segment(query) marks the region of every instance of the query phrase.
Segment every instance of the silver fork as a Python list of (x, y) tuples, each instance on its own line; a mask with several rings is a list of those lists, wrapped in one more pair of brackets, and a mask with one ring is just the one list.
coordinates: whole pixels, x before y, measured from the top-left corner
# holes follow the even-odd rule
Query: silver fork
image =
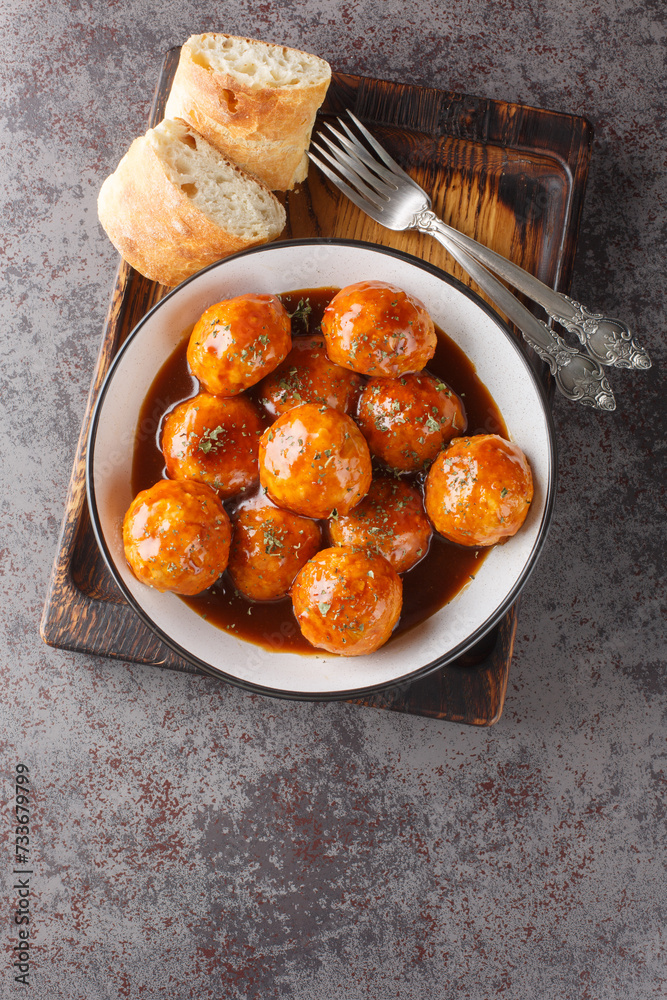
[[(310, 157), (332, 182), (363, 211), (386, 227), (395, 230), (413, 229), (433, 235), (521, 330), (525, 339), (548, 365), (561, 392), (568, 398), (606, 410), (615, 409), (614, 395), (599, 365), (604, 346), (604, 363), (627, 367), (650, 367), (648, 356), (634, 342), (624, 324), (592, 314), (566, 296), (554, 291), (508, 260), (446, 225), (432, 212), (430, 199), (424, 190), (404, 172), (352, 113), (348, 114), (377, 156), (372, 155), (342, 120), (338, 119), (346, 135), (327, 125), (338, 145), (321, 132), (318, 136), (329, 149), (313, 143), (314, 148), (339, 172), (335, 173), (312, 152)], [(546, 309), (551, 316), (578, 334), (591, 356), (584, 356), (534, 316), (486, 268), (493, 270)], [(598, 343), (603, 336), (605, 345)]]

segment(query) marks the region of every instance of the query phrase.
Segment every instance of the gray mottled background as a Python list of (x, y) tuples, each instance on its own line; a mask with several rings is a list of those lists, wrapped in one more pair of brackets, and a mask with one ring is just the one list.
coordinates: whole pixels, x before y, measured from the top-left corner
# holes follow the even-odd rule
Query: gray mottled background
[[(153, 3), (0, 0), (4, 44), (1, 86), (2, 299), (0, 604), (2, 757), (9, 773), (19, 759), (30, 765), (35, 789), (32, 997), (47, 998), (435, 998), (654, 998), (667, 996), (664, 942), (665, 686), (660, 614), (664, 497), (661, 488), (666, 232), (664, 99), (667, 8), (663, 0), (555, 2), (312, 0)], [(341, 704), (276, 703), (213, 681), (45, 648), (38, 627), (76, 442), (118, 258), (96, 221), (96, 191), (135, 135), (144, 131), (163, 52), (207, 28), (242, 33), (312, 49), (342, 70), (514, 100), (589, 116), (597, 130), (574, 283), (576, 297), (627, 318), (653, 354), (652, 372), (617, 375), (618, 411), (602, 416), (556, 398), (555, 417), (560, 447), (560, 491), (549, 544), (523, 598), (505, 713), (495, 728), (479, 730)], [(2, 813), (2, 998), (19, 994), (11, 973), (10, 785), (5, 783)]]

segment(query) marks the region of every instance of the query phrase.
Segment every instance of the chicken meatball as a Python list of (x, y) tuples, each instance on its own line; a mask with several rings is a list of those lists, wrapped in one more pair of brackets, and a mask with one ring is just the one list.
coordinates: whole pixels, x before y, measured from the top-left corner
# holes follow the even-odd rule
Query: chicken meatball
[(533, 495), (532, 475), (526, 457), (518, 446), (496, 435), (490, 434), (455, 439), (439, 455), (430, 470), (426, 481), (425, 500), (427, 513), (437, 531), (450, 541), (467, 546), (490, 546), (516, 533), (525, 520)]
[(259, 441), (264, 425), (254, 404), (245, 397), (223, 399), (203, 392), (177, 406), (165, 419), (162, 434), (162, 448), (169, 477), (173, 479), (190, 479), (206, 483), (215, 488), (223, 501), (249, 488), (258, 481), (258, 457)]
[(298, 571), (319, 550), (321, 543), (321, 530), (317, 522), (274, 507), (265, 500), (259, 506), (256, 502), (238, 509), (233, 516), (234, 531), (228, 569), (237, 590), (253, 601), (270, 601), (286, 596)]
[(153, 486), (139, 493), (128, 509), (123, 522), (123, 540), (126, 558), (134, 574), (141, 582), (162, 592), (167, 591), (184, 595), (195, 595), (210, 587), (224, 571), (227, 565), (231, 539), (231, 523), (219, 497), (209, 486), (198, 482), (161, 480)]
[(425, 372), (389, 380), (378, 378), (370, 379), (359, 398), (358, 422), (373, 454), (388, 466), (401, 471), (419, 471), (428, 467), (444, 444), (456, 436), (465, 433), (467, 422), (463, 404), (457, 395), (441, 380)]
[(273, 295), (246, 294), (222, 301), (208, 308), (194, 326), (187, 349), (187, 359), (193, 374), (210, 393), (225, 397), (236, 395), (259, 381), (283, 361), (291, 347), (291, 325), (289, 316), (279, 299)]
[(329, 407), (304, 404), (287, 411), (260, 438), (259, 459), (260, 482), (276, 505), (296, 513), (315, 518), (326, 518), (334, 511), (346, 513), (359, 502), (368, 490), (372, 477), (371, 458), (365, 439), (351, 418)]
[(321, 326), (330, 359), (339, 365), (367, 375), (395, 378), (407, 373), (420, 371), (434, 355), (437, 341), (433, 322), (421, 301), (393, 285), (377, 281), (362, 281), (346, 287), (337, 293), (325, 309)]
[(304, 637), (313, 645), (344, 656), (354, 656), (372, 653), (387, 641), (399, 618), (402, 606), (402, 583), (395, 570), (381, 555), (367, 551), (359, 551), (346, 547), (323, 549), (301, 569), (292, 586), (292, 596), (294, 612)]
[(355, 406), (363, 380), (361, 376), (330, 361), (327, 355), (324, 338), (320, 335), (294, 339), (291, 351), (283, 363), (264, 379), (259, 387), (259, 399), (273, 418), (304, 402), (324, 404), (344, 413), (350, 412)]
[(329, 521), (329, 531), (331, 539), (335, 545), (370, 549), (379, 553), (393, 566), (397, 573), (405, 572), (418, 562), (427, 552), (432, 532), (431, 526), (425, 513), (420, 492), (404, 482), (383, 478), (373, 479), (366, 497), (347, 515), (339, 515)]

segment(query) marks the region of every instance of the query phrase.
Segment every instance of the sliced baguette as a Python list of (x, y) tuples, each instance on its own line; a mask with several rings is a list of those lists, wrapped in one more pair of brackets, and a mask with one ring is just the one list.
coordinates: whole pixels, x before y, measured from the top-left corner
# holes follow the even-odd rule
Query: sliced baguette
[(167, 286), (176, 285), (209, 264), (234, 252), (267, 242), (280, 234), (286, 221), (284, 208), (267, 187), (231, 163), (186, 123), (167, 119), (134, 141), (114, 172), (103, 184), (98, 199), (98, 217), (111, 241), (128, 263), (146, 277)]
[(316, 56), (283, 46), (235, 36), (209, 33), (190, 37), (183, 47), (166, 109), (166, 116), (184, 118), (224, 154), (275, 190), (287, 190), (306, 177), (307, 167), (306, 153), (316, 113), (324, 99), (331, 77), (331, 69), (328, 63)]
[(183, 111), (182, 115), (198, 133), (202, 135), (226, 157), (248, 173), (254, 176), (273, 191), (291, 190), (307, 176), (308, 160), (305, 150), (309, 147), (311, 129), (282, 141), (269, 141), (255, 133), (251, 136), (245, 136), (236, 132), (230, 132), (201, 110), (189, 104), (189, 112)]

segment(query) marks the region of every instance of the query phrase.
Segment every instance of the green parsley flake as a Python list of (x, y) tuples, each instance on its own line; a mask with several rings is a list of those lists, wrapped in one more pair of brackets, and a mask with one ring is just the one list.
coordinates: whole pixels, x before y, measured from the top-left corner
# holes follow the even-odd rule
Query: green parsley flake
[(293, 313), (289, 314), (291, 320), (300, 320), (303, 324), (307, 326), (307, 319), (312, 310), (309, 299), (300, 299), (298, 304)]
[(198, 446), (198, 450), (202, 451), (204, 454), (208, 454), (211, 450), (216, 449), (221, 446), (222, 442), (218, 440), (220, 434), (224, 433), (224, 428), (219, 424), (214, 430), (205, 429), (200, 439)]

